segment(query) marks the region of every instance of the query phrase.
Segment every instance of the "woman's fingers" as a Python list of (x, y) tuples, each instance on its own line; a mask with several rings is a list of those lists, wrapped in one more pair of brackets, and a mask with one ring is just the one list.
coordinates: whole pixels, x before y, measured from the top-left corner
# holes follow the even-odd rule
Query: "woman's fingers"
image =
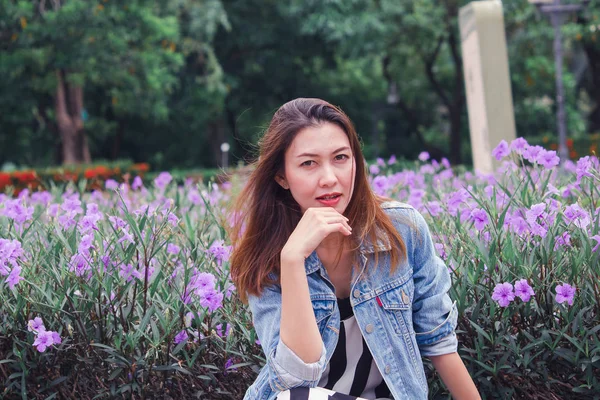
[(326, 222), (329, 224), (340, 224), (350, 231), (352, 231), (352, 229), (348, 222), (346, 218), (342, 216), (337, 216), (339, 217), (331, 217), (326, 219)]
[(291, 251), (299, 253), (306, 257), (319, 245), (325, 237), (332, 233), (338, 232), (346, 236), (352, 235), (352, 228), (349, 224), (349, 219), (332, 208), (320, 208), (309, 208), (304, 214), (296, 227), (284, 247), (288, 249), (296, 249)]
[(337, 222), (333, 222), (335, 223), (326, 224), (326, 229), (325, 227), (326, 235), (326, 236), (331, 233), (338, 232), (339, 232), (345, 235), (349, 235), (352, 233), (352, 229), (347, 223)]

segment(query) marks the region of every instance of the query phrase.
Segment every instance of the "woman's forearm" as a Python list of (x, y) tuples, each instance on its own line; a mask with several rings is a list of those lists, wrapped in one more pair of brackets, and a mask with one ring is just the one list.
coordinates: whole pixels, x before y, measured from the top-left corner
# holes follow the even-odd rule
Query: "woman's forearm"
[(430, 356), (432, 362), (454, 399), (459, 400), (481, 399), (479, 393), (473, 381), (457, 352), (438, 356)]
[(281, 277), (282, 305), (280, 327), (280, 340), (291, 350), (306, 363), (313, 363), (319, 360), (322, 350), (322, 339), (317, 326), (310, 296), (303, 258), (282, 258)]

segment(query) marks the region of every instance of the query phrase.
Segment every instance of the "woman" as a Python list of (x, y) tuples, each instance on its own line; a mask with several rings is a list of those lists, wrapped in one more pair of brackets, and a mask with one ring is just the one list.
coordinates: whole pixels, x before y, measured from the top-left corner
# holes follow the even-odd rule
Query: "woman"
[(235, 212), (239, 219), (231, 234), (234, 250), (230, 261), (232, 275), (243, 301), (248, 301), (253, 315), (253, 321), (267, 361), (253, 385), (247, 391), (245, 399), (348, 399), (357, 397), (371, 399), (427, 399), (427, 383), (421, 356), (429, 357), (453, 396), (458, 399), (480, 398), (477, 391), (457, 352), (456, 326), (457, 310), (449, 297), (450, 279), (446, 266), (436, 255), (427, 225), (420, 214), (410, 206), (378, 197), (370, 189), (358, 137), (351, 121), (340, 109), (322, 100), (300, 98), (284, 104), (275, 114), (260, 144), (260, 157), (236, 205)]

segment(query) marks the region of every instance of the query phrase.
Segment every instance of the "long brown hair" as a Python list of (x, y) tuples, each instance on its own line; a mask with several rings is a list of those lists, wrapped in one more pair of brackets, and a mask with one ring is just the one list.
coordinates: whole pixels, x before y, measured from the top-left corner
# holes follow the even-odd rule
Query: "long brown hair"
[(247, 301), (248, 294), (259, 296), (265, 286), (278, 283), (280, 264), (280, 253), (302, 216), (301, 210), (289, 191), (285, 190), (274, 179), (284, 168), (285, 154), (298, 132), (307, 127), (314, 127), (324, 123), (337, 124), (347, 134), (356, 165), (356, 172), (353, 195), (344, 213), (353, 229), (352, 238), (344, 238), (351, 241), (351, 247), (356, 258), (358, 246), (367, 238), (376, 246), (378, 237), (384, 239), (391, 248), (392, 273), (399, 260), (406, 257), (406, 248), (403, 240), (388, 217), (379, 205), (383, 199), (375, 195), (370, 188), (360, 142), (352, 122), (341, 109), (323, 100), (310, 98), (298, 98), (282, 105), (275, 113), (267, 130), (259, 143), (259, 157), (245, 187), (238, 196), (232, 211), (236, 221), (229, 232), (233, 247), (233, 251), (230, 260), (231, 274), (242, 301)]

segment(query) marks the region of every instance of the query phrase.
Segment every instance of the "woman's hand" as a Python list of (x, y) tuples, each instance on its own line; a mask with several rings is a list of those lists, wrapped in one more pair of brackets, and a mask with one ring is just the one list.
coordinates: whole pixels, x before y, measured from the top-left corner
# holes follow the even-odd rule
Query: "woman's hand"
[(351, 234), (352, 229), (348, 224), (348, 219), (333, 208), (318, 207), (307, 209), (286, 243), (281, 252), (281, 275), (280, 280), (282, 295), (280, 329), (280, 340), (305, 363), (316, 363), (323, 355), (323, 342), (315, 320), (315, 316), (310, 296), (306, 273), (304, 267), (304, 261), (319, 245), (327, 236), (333, 233), (340, 233), (347, 236)]
[(331, 207), (315, 207), (307, 209), (283, 248), (281, 254), (282, 259), (292, 259), (302, 257), (302, 260), (308, 257), (328, 235), (337, 232), (347, 236), (351, 235), (352, 229), (348, 223), (349, 219)]

